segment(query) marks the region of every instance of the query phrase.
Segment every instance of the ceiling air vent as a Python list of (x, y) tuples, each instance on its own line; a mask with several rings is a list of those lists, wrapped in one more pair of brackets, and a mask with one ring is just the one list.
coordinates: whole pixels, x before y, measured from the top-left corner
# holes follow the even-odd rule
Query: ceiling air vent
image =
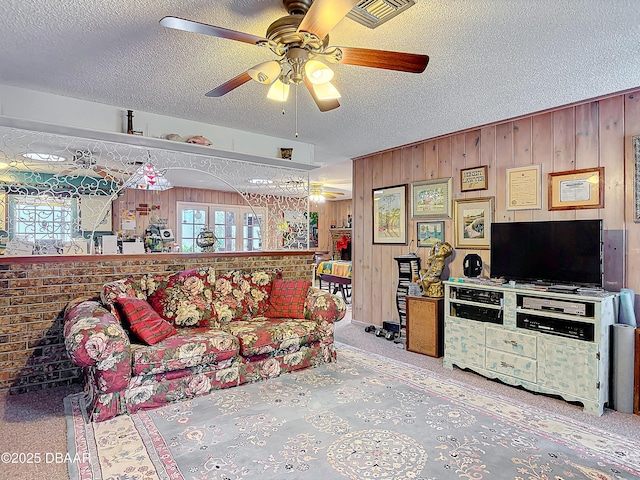
[(363, 0), (353, 8), (347, 15), (347, 17), (367, 27), (373, 29), (403, 12), (415, 4), (415, 0)]

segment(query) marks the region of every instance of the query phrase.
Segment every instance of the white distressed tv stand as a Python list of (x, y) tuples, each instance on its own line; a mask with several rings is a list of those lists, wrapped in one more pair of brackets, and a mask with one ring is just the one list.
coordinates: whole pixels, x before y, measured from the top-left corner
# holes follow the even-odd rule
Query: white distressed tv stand
[(479, 283), (447, 281), (445, 285), (445, 340), (443, 365), (451, 369), (455, 366), (470, 369), (486, 377), (498, 379), (510, 385), (521, 386), (532, 391), (557, 395), (569, 401), (583, 403), (585, 412), (602, 415), (605, 404), (609, 401), (610, 355), (610, 327), (615, 321), (617, 310), (617, 294), (607, 293), (578, 294), (556, 293), (541, 291), (531, 286), (488, 285)]

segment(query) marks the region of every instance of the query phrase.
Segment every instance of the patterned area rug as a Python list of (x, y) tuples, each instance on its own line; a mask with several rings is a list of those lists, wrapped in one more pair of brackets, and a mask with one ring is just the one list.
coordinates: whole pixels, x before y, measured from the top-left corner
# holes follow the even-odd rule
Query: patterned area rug
[(71, 479), (149, 480), (154, 479), (234, 480), (239, 479), (488, 479), (640, 479), (640, 441), (597, 430), (593, 427), (480, 390), (419, 368), (338, 344), (338, 362), (260, 382), (224, 390), (188, 401), (91, 425), (83, 421), (82, 394), (66, 398), (69, 455), (90, 461), (71, 464)]

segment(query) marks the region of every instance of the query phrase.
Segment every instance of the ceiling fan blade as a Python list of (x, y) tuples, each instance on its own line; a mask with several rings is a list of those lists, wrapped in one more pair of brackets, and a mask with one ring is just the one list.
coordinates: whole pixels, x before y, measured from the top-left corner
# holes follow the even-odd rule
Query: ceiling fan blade
[(298, 32), (303, 31), (315, 34), (318, 38), (323, 39), (347, 14), (352, 8), (358, 4), (360, 0), (315, 0), (305, 15), (298, 28)]
[(241, 32), (223, 28), (172, 16), (166, 16), (159, 21), (160, 25), (179, 30), (233, 40), (255, 45), (259, 42), (268, 42), (265, 38)]
[(316, 104), (321, 112), (326, 112), (338, 108), (340, 104), (337, 99), (332, 99), (322, 100), (318, 98), (313, 88), (311, 83), (305, 75), (304, 83)]
[(205, 96), (210, 97), (220, 97), (251, 80), (251, 78), (247, 72), (244, 72), (210, 91), (205, 94)]
[(342, 52), (342, 58), (339, 63), (344, 64), (361, 66), (415, 73), (422, 73), (425, 69), (429, 61), (429, 56), (427, 55), (398, 52), (352, 47), (338, 47)]

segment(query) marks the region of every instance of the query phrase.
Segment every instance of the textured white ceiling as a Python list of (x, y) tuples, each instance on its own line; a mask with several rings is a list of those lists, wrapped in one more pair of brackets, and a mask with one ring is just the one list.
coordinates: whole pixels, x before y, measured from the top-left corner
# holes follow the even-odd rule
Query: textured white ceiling
[[(350, 158), (458, 130), (630, 88), (640, 86), (640, 11), (637, 0), (418, 0), (416, 5), (373, 31), (345, 18), (330, 32), (330, 44), (429, 54), (431, 60), (424, 74), (413, 74), (336, 64), (334, 83), (343, 95), (339, 109), (321, 114), (304, 88), (298, 95), (298, 128), (300, 141), (316, 144), (316, 163), (343, 167), (322, 168), (312, 173), (312, 179), (327, 181), (333, 185), (350, 184)], [(286, 115), (281, 115), (281, 106), (265, 99), (267, 87), (251, 81), (221, 98), (205, 98), (204, 93), (262, 61), (274, 58), (270, 50), (238, 42), (167, 29), (157, 23), (163, 16), (173, 15), (262, 36), (271, 22), (286, 14), (280, 0), (181, 0), (3, 0), (0, 5), (0, 83), (123, 107), (291, 139), (295, 130), (294, 106), (290, 100)]]

